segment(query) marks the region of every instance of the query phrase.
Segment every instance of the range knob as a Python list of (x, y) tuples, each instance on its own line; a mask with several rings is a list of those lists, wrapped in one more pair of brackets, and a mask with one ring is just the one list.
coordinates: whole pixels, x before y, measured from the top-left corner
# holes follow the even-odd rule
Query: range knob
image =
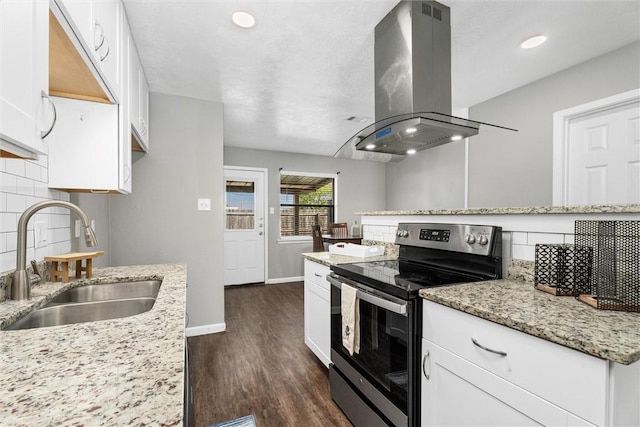
[(468, 234), (465, 238), (465, 242), (469, 244), (474, 244), (476, 241), (476, 237), (474, 235)]
[(398, 230), (397, 232), (397, 236), (400, 237), (407, 237), (409, 234), (408, 230)]
[(478, 243), (483, 246), (487, 245), (488, 244), (488, 240), (487, 236), (483, 235), (482, 234), (479, 238)]

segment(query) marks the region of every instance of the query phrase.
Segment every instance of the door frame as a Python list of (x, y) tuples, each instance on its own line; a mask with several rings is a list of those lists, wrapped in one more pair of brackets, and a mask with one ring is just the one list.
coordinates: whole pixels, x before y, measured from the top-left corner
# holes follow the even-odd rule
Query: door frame
[(567, 206), (568, 169), (569, 129), (572, 120), (621, 107), (640, 101), (640, 88), (639, 88), (608, 97), (600, 99), (553, 113), (553, 160), (552, 201), (552, 206)]
[[(255, 172), (260, 172), (263, 174), (264, 190), (263, 205), (263, 210), (265, 218), (264, 225), (264, 234), (265, 238), (263, 239), (264, 251), (264, 284), (268, 283), (269, 279), (268, 272), (268, 262), (269, 258), (268, 253), (269, 227), (268, 193), (268, 168), (247, 167), (224, 165), (223, 168), (223, 194), (226, 198), (226, 181), (225, 176), (227, 170)], [(226, 230), (226, 223), (223, 221), (223, 234)], [(221, 205), (225, 206), (224, 201)]]

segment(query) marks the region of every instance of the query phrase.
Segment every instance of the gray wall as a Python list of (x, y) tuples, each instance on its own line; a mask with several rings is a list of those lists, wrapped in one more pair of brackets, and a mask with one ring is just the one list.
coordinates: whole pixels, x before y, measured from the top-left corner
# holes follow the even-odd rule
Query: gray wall
[(565, 109), (640, 87), (640, 43), (634, 43), (608, 54), (583, 63), (507, 93), (470, 108), (470, 118), (477, 120), (517, 128), (519, 133), (511, 135), (506, 132), (481, 134), (470, 139), (469, 188), (469, 207), (534, 206), (552, 205), (553, 112)]
[[(475, 120), (518, 129), (517, 133), (494, 130), (482, 125), (480, 134), (469, 139), (469, 207), (542, 206), (552, 205), (552, 117), (554, 112), (640, 87), (640, 43), (636, 43), (547, 77), (470, 108), (469, 117)], [(464, 146), (461, 141), (421, 152), (398, 163), (387, 165), (387, 202), (387, 210), (454, 208), (464, 206)]]
[(239, 148), (224, 146), (224, 165), (235, 166), (268, 168), (268, 206), (274, 208), (275, 214), (267, 214), (269, 232), (268, 237), (269, 262), (268, 269), (269, 280), (303, 276), (303, 259), (299, 254), (312, 251), (312, 242), (279, 244), (279, 168), (290, 171), (325, 173), (340, 173), (338, 179), (338, 215), (335, 221), (352, 223), (360, 217), (353, 214), (358, 210), (385, 210), (385, 164), (366, 161), (357, 161), (331, 157)]
[(389, 163), (386, 167), (387, 182), (386, 209), (391, 210), (434, 209), (460, 208), (464, 207), (464, 141), (458, 141), (423, 151), (415, 154), (398, 163)]
[[(163, 94), (152, 93), (150, 99), (150, 151), (136, 160), (133, 166), (133, 191), (131, 195), (111, 195), (107, 196), (77, 195), (77, 201), (97, 223), (99, 239), (107, 238), (110, 265), (129, 265), (185, 262), (188, 270), (187, 309), (190, 327), (224, 323), (223, 266), (223, 108), (222, 104)], [(197, 211), (197, 198), (212, 198), (212, 211)], [(110, 227), (108, 233), (101, 229), (99, 224), (108, 224), (110, 219)]]

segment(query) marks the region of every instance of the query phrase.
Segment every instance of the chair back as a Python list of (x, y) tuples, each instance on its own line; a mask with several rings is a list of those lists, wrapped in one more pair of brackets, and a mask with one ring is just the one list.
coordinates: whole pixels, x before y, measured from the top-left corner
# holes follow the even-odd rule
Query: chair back
[(348, 229), (346, 221), (341, 223), (332, 223), (330, 226), (330, 232), (332, 236), (332, 237), (339, 238), (347, 238), (348, 236)]
[(319, 225), (314, 225), (312, 226), (313, 248), (313, 252), (323, 252), (325, 251), (324, 246), (324, 244), (322, 236), (321, 229)]

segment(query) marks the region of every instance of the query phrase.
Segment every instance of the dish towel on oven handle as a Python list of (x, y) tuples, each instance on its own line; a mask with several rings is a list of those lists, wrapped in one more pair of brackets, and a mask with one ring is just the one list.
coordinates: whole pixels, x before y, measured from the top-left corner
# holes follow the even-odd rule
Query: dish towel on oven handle
[(342, 330), (342, 341), (343, 345), (350, 355), (359, 353), (360, 345), (359, 305), (356, 288), (343, 283), (341, 285), (341, 308)]

